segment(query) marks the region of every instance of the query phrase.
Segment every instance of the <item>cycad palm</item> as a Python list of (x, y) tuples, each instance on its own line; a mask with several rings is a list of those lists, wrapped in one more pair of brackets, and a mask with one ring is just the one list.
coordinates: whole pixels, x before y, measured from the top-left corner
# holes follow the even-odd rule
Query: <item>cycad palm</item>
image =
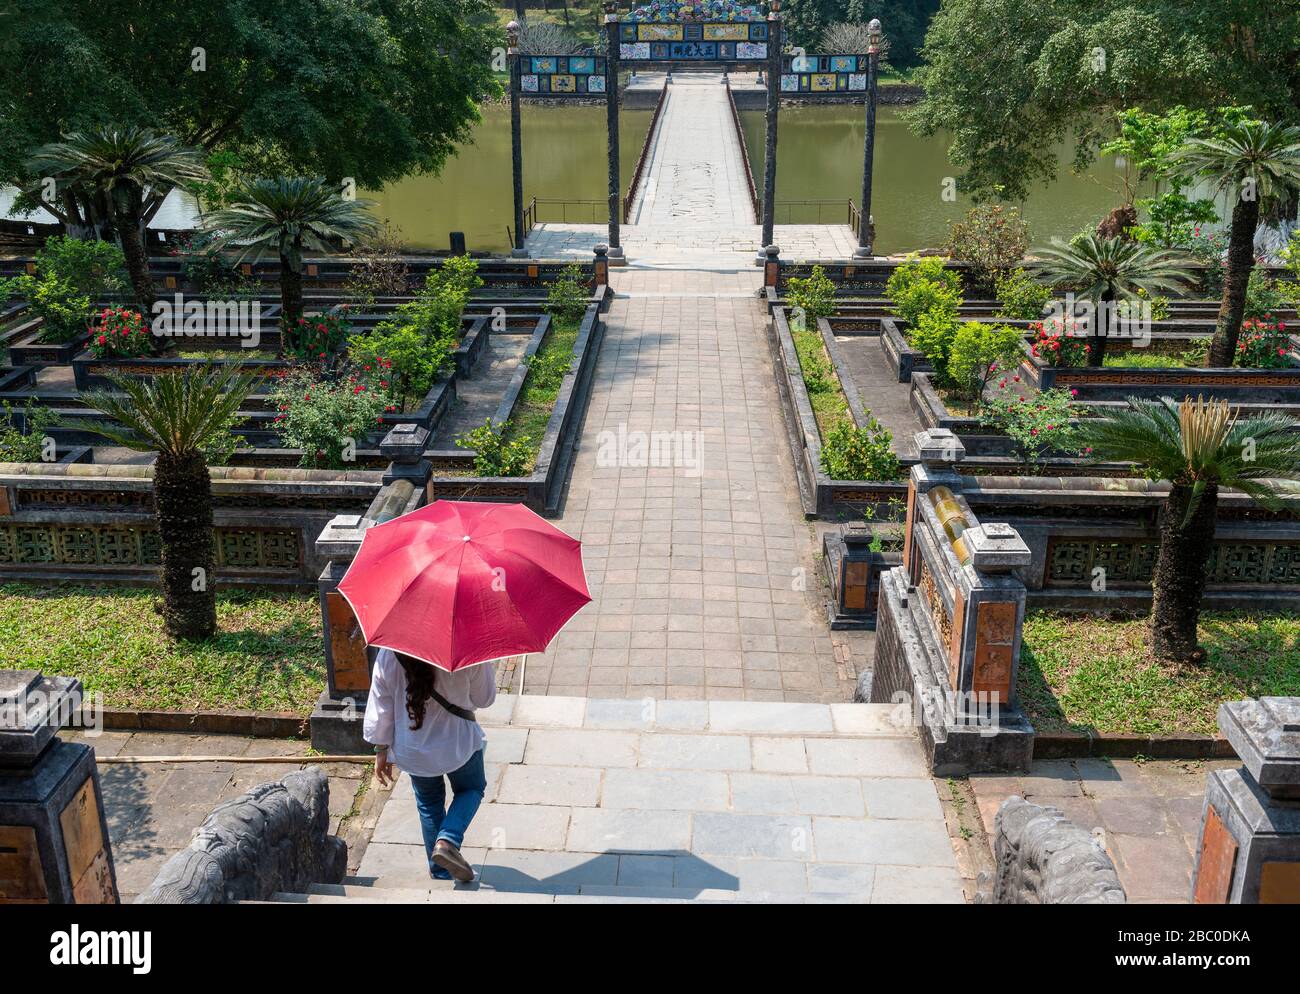
[(1224, 402), (1186, 399), (1180, 403), (1166, 397), (1158, 400), (1128, 398), (1128, 406), (1105, 418), (1085, 421), (1086, 442), (1100, 460), (1136, 463), (1152, 479), (1168, 481), (1171, 487), (1160, 520), (1160, 546), (1154, 574), (1153, 649), (1159, 657), (1176, 660), (1200, 660), (1204, 654), (1197, 644), (1197, 625), (1215, 527), (1220, 487), (1240, 490), (1270, 508), (1300, 500), (1300, 420), (1274, 414), (1242, 416)]
[(68, 134), (61, 141), (42, 146), (31, 157), (26, 166), (33, 175), (54, 178), (56, 185), (74, 188), (84, 200), (98, 200), (105, 205), (119, 237), (136, 298), (136, 304), (147, 317), (151, 313), (154, 295), (143, 238), (143, 227), (168, 194), (176, 187), (208, 179), (208, 172), (198, 151), (181, 145), (175, 138), (139, 128), (105, 128)]
[[(1121, 238), (1103, 239), (1090, 234), (1069, 245), (1055, 238), (1052, 247), (1037, 250), (1040, 261), (1038, 268), (1039, 279), (1052, 286), (1065, 288), (1096, 305), (1139, 301), (1139, 290), (1149, 298), (1165, 291), (1179, 289), (1192, 279), (1185, 255), (1169, 250), (1157, 249)], [(1093, 333), (1089, 342), (1089, 366), (1103, 365), (1105, 350), (1105, 327), (1097, 314), (1091, 321)]]
[(327, 251), (341, 242), (356, 242), (379, 231), (382, 225), (367, 209), (373, 202), (345, 199), (335, 187), (318, 178), (280, 177), (250, 181), (235, 195), (230, 207), (210, 213), (204, 220), (205, 229), (216, 232), (222, 244), (234, 243), (242, 247), (244, 255), (260, 254), (273, 246), (278, 251), (281, 264), (281, 291), (283, 322), (286, 329), (293, 329), (302, 313), (303, 250)]
[(1183, 175), (1211, 180), (1217, 191), (1229, 193), (1234, 204), (1222, 301), (1208, 360), (1211, 366), (1233, 366), (1243, 317), (1248, 283), (1254, 264), (1254, 239), (1263, 203), (1300, 189), (1300, 127), (1249, 121), (1225, 126), (1214, 137), (1192, 139), (1174, 154), (1173, 161)]
[(77, 426), (133, 449), (158, 453), (154, 468), (154, 506), (162, 547), (162, 578), (165, 628), (174, 638), (203, 639), (215, 632), (213, 509), (209, 474), (203, 449), (222, 432), (257, 383), (257, 377), (240, 371), (238, 364), (221, 367), (199, 367), (149, 378), (109, 377), (116, 392), (96, 391), (86, 394), (85, 401), (115, 423), (81, 422)]

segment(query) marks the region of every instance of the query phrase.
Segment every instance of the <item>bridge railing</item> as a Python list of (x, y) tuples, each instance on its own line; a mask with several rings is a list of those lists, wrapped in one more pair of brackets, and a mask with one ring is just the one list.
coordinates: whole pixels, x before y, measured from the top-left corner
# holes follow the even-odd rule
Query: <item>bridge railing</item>
[[(823, 199), (777, 200), (774, 205), (774, 219), (776, 223), (789, 224), (826, 224), (843, 223), (857, 231), (861, 212), (851, 197), (847, 199)], [(808, 220), (814, 216), (816, 220)]]

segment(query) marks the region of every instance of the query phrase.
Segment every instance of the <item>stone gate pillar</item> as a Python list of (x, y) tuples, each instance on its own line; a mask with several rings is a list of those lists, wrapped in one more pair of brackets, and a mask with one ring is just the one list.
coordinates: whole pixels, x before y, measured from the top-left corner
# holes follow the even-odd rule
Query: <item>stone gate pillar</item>
[(1025, 587), (1012, 571), (1029, 565), (1031, 552), (1014, 529), (1003, 523), (980, 523), (961, 494), (964, 479), (954, 469), (964, 456), (962, 441), (948, 429), (932, 429), (915, 435), (920, 461), (910, 474), (902, 565), (883, 574), (880, 587), (874, 662), (869, 693), (858, 692), (873, 703), (909, 703), (936, 775), (1026, 770), (1032, 757), (1033, 730), (1016, 703), (1016, 681), (1026, 597)]
[(81, 682), (67, 677), (47, 677), (34, 670), (0, 670), (0, 904), (117, 904), (118, 896), (114, 865), (93, 749), (83, 744), (60, 740), (57, 731), (81, 710)]
[(1239, 769), (1211, 771), (1207, 780), (1197, 861), (1192, 883), (1192, 901), (1199, 904), (1300, 904), (1300, 698), (1266, 697), (1260, 699), (1223, 703), (1218, 712), (1218, 726), (1244, 764)]

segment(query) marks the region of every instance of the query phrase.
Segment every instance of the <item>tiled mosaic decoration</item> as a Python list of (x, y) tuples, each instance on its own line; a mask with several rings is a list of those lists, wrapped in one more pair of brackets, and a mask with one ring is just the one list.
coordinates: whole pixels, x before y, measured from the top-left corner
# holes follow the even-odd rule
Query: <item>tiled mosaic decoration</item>
[(801, 56), (783, 56), (780, 88), (783, 94), (792, 95), (850, 92), (866, 92), (869, 55), (805, 55)]
[(596, 56), (533, 56), (522, 56), (520, 82), (521, 92), (529, 95), (563, 97), (606, 93), (606, 58)]

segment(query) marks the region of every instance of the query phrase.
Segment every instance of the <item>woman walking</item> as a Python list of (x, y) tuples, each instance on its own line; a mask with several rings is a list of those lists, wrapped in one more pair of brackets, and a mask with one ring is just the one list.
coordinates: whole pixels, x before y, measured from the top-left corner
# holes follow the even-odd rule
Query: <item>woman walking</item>
[[(382, 648), (376, 659), (363, 727), (364, 738), (376, 748), (376, 776), (384, 787), (394, 782), (396, 770), (405, 770), (411, 779), (432, 878), (470, 883), (475, 872), (460, 850), (467, 828), (482, 802), (486, 785), (483, 755), (486, 737), (475, 717), (474, 710), (491, 706), (496, 696), (495, 673), (491, 663), (468, 666), (449, 673), (410, 656)], [(447, 807), (445, 779), (450, 782), (453, 798)]]

